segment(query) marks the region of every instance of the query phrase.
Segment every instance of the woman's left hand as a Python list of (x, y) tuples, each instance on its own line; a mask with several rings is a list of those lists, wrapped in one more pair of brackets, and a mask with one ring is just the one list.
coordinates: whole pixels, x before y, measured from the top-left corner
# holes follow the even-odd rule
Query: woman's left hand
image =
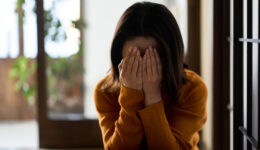
[(161, 90), (162, 71), (161, 65), (160, 61), (159, 56), (156, 49), (150, 46), (146, 51), (144, 57), (143, 56), (142, 68), (143, 88), (145, 96), (145, 106), (148, 106), (155, 103), (160, 101), (161, 99), (161, 93), (160, 88)]

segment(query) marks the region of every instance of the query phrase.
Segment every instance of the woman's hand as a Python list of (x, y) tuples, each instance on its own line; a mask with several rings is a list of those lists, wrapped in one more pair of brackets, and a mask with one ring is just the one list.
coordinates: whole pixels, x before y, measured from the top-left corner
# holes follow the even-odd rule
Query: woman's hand
[(120, 75), (119, 79), (121, 83), (122, 84), (126, 87), (138, 90), (142, 90), (142, 61), (139, 50), (135, 47), (135, 48), (130, 47), (125, 57), (118, 66)]
[(146, 51), (142, 61), (142, 72), (143, 88), (145, 95), (145, 106), (148, 106), (161, 100), (161, 90), (160, 92), (161, 85), (162, 73), (161, 69), (161, 65), (158, 53), (157, 53), (156, 49), (155, 49), (150, 46)]

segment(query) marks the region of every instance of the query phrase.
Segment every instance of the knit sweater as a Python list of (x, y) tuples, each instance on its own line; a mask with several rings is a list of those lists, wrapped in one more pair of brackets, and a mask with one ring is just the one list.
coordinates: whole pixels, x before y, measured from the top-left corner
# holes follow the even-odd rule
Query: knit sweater
[(188, 81), (181, 88), (182, 92), (178, 97), (178, 101), (171, 106), (169, 118), (167, 117), (166, 108), (170, 99), (167, 95), (162, 92), (162, 97), (160, 101), (149, 106), (145, 107), (144, 104), (144, 94), (142, 90), (137, 90), (125, 87), (126, 86), (121, 85), (119, 94), (101, 91), (101, 87), (105, 79), (109, 76), (105, 76), (96, 86), (94, 92), (94, 98), (96, 107), (98, 114), (98, 119), (102, 134), (104, 146), (105, 150), (125, 150), (129, 149), (134, 150), (140, 149), (159, 150), (198, 150), (197, 144), (198, 144), (200, 138), (198, 132), (202, 128), (205, 123), (207, 118), (206, 105), (208, 95), (206, 86), (200, 77), (194, 72), (184, 68)]

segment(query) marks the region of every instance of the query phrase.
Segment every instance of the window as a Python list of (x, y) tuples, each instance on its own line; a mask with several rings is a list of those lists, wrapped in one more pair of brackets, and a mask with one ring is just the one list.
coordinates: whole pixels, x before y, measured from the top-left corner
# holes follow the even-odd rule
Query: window
[(258, 96), (259, 90), (259, 42), (260, 44), (259, 35), (260, 32), (259, 27), (259, 2), (256, 0), (243, 0), (243, 36), (239, 37), (239, 42), (243, 43), (243, 95), (243, 125), (240, 125), (239, 128), (243, 135), (243, 149), (259, 149), (259, 139), (260, 135), (259, 126), (259, 94)]
[[(256, 0), (233, 0), (227, 1), (223, 0), (221, 1), (214, 1), (214, 100), (215, 105), (214, 114), (214, 149), (224, 149), (237, 150), (235, 149), (254, 150), (259, 149), (259, 139), (260, 135), (259, 124), (259, 42), (260, 44), (259, 35), (259, 2)], [(229, 142), (225, 142), (229, 136)]]
[(7, 57), (15, 58), (18, 56), (19, 52), (18, 47), (19, 47), (18, 38), (18, 22), (17, 15), (15, 11), (16, 5), (15, 0), (10, 1), (6, 0), (5, 1), (1, 1), (0, 10), (0, 19), (4, 21), (1, 23), (0, 34), (0, 58), (9, 58)]
[(250, 0), (236, 1), (230, 0), (231, 20), (230, 40), (231, 60), (231, 65), (234, 70), (231, 74), (231, 82), (233, 77), (233, 86), (231, 83), (231, 91), (233, 95), (230, 100), (231, 100), (231, 106), (233, 103), (234, 110), (230, 112), (233, 117), (233, 121), (231, 117), (231, 120), (231, 141), (231, 149), (237, 149), (243, 147), (243, 149), (258, 149), (259, 147), (258, 143), (259, 139), (259, 104), (258, 100), (259, 86), (259, 57), (258, 46), (260, 42), (259, 37), (259, 4), (257, 0)]
[[(37, 14), (38, 52), (38, 56), (37, 60), (38, 64), (37, 76), (38, 80), (38, 111), (39, 133), (40, 147), (51, 148), (70, 148), (87, 147), (91, 147), (102, 148), (102, 142), (101, 133), (98, 124), (98, 120), (89, 120), (81, 118), (76, 118), (76, 120), (72, 120), (67, 116), (64, 118), (59, 115), (58, 117), (54, 115), (54, 117), (50, 116), (49, 110), (47, 106), (48, 93), (47, 91), (48, 87), (46, 74), (46, 63), (48, 58), (45, 54), (45, 47), (44, 40), (45, 42), (44, 21), (44, 13), (44, 4), (43, 0), (36, 1), (37, 10), (36, 8)], [(57, 21), (56, 24), (60, 24)], [(57, 113), (51, 113), (54, 114), (59, 114)], [(75, 118), (74, 116), (71, 118)]]

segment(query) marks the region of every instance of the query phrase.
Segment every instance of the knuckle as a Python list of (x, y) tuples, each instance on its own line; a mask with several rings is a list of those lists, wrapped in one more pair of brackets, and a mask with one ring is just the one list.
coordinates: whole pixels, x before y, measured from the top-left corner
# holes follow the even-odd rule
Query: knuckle
[(121, 73), (121, 77), (124, 78), (126, 73), (124, 71)]

